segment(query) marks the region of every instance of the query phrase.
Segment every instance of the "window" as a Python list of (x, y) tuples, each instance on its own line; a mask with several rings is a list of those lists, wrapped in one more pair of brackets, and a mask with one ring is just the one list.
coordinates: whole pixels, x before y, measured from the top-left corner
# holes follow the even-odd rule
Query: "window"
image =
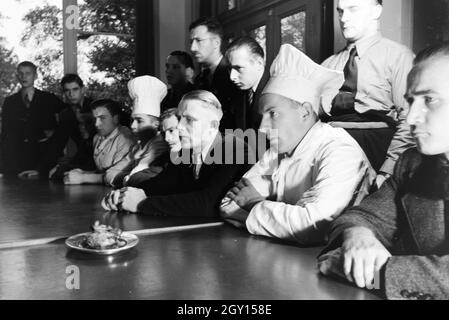
[(304, 53), (306, 50), (305, 42), (306, 28), (306, 11), (302, 11), (295, 14), (286, 17), (281, 20), (281, 44), (290, 44), (303, 51)]
[(264, 25), (252, 30), (248, 33), (248, 35), (256, 40), (263, 49), (266, 56), (267, 48), (266, 44), (267, 38), (266, 39), (267, 36), (266, 29), (267, 29), (266, 25)]

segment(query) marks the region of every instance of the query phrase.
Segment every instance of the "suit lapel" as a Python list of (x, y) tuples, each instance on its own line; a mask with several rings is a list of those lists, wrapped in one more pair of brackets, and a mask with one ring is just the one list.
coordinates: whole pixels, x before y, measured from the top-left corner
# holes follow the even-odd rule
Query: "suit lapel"
[(428, 252), (435, 252), (435, 249), (440, 248), (445, 238), (444, 202), (440, 200), (433, 200), (427, 199), (408, 193), (401, 199), (412, 234), (420, 253), (424, 254)]

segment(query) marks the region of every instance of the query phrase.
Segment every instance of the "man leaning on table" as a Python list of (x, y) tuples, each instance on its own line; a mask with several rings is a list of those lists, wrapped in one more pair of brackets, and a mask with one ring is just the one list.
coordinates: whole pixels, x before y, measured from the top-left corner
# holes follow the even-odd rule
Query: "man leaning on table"
[(375, 174), (362, 150), (353, 138), (342, 129), (334, 128), (319, 121), (318, 116), (321, 95), (324, 103), (330, 103), (330, 96), (337, 91), (343, 81), (343, 73), (327, 69), (316, 64), (303, 53), (290, 45), (283, 45), (271, 68), (271, 77), (260, 98), (259, 109), (263, 116), (260, 130), (266, 133), (270, 141), (271, 148), (263, 157), (228, 194), (222, 203), (221, 212), (224, 219), (237, 226), (245, 226), (251, 234), (284, 239), (308, 245), (322, 244), (331, 221), (337, 217), (348, 205), (361, 200), (373, 182)]
[(408, 88), (406, 96), (410, 109), (407, 120), (418, 147), (407, 150), (398, 161), (394, 174), (378, 191), (363, 201), (360, 206), (347, 211), (332, 224), (329, 246), (319, 259), (319, 270), (326, 275), (335, 275), (356, 283), (358, 287), (372, 289), (373, 286), (390, 299), (407, 299), (414, 300), (449, 299), (449, 124), (449, 42), (425, 50), (417, 56), (414, 67), (408, 78)]
[(219, 130), (220, 121), (223, 115), (220, 102), (213, 94), (207, 91), (197, 90), (186, 94), (181, 101), (179, 107), (180, 118), (178, 128), (183, 150), (180, 155), (171, 161), (161, 174), (156, 177), (143, 182), (135, 188), (129, 187), (113, 192), (103, 204), (105, 210), (122, 209), (129, 212), (139, 212), (153, 215), (203, 217), (219, 217), (219, 203), (228, 190), (250, 167), (248, 163), (254, 156), (248, 155), (248, 147), (244, 141), (231, 134), (222, 136)]

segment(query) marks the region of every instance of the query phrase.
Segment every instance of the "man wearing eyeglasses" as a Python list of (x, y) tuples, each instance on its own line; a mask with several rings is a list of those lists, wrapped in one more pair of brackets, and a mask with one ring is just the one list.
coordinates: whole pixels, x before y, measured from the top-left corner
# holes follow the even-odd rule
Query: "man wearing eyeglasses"
[(215, 18), (203, 17), (193, 22), (189, 27), (190, 33), (190, 49), (193, 57), (200, 65), (201, 70), (199, 75), (195, 78), (195, 85), (197, 89), (206, 90), (212, 92), (219, 100), (222, 105), (224, 114), (220, 126), (220, 130), (242, 128), (244, 124), (240, 123), (243, 118), (243, 111), (241, 106), (243, 102), (243, 93), (234, 85), (230, 79), (230, 68), (229, 63), (222, 53), (222, 45), (224, 36), (224, 32), (222, 26)]

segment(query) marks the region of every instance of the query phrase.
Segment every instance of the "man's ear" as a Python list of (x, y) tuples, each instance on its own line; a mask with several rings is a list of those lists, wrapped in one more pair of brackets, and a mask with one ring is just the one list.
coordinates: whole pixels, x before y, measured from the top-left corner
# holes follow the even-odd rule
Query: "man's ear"
[(85, 93), (86, 95), (87, 89), (84, 85), (81, 89), (81, 92), (84, 97)]
[(315, 113), (314, 109), (311, 103), (307, 102), (304, 102), (302, 105), (301, 109), (300, 107), (302, 117), (306, 118), (309, 117)]
[(377, 4), (374, 8), (374, 9), (372, 13), (373, 15), (373, 19), (376, 20), (380, 20), (383, 10), (383, 6), (379, 4)]
[(118, 125), (120, 121), (119, 115), (114, 115), (113, 117), (113, 121), (115, 125)]
[(217, 35), (214, 39), (215, 47), (219, 49), (221, 52), (222, 41)]
[(212, 120), (211, 123), (211, 128), (214, 129), (218, 130), (219, 128), (220, 122), (216, 120)]

